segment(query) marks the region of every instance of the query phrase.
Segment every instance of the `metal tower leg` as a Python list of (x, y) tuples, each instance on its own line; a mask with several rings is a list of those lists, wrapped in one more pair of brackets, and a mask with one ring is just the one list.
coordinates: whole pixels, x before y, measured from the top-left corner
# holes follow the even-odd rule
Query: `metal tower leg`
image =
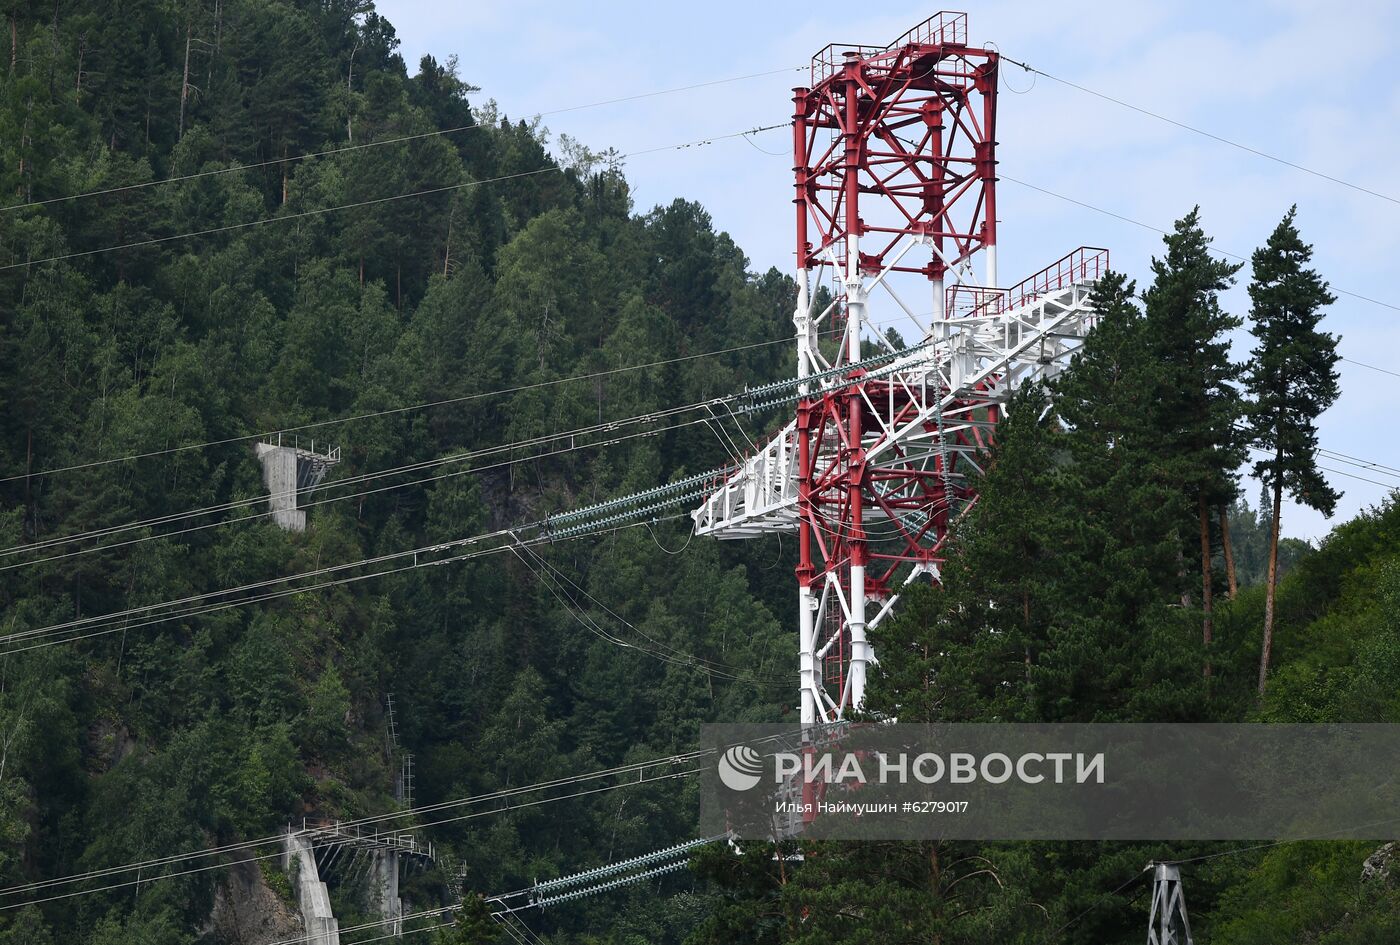
[(1147, 940), (1148, 945), (1194, 945), (1185, 903), (1179, 867), (1169, 863), (1156, 863), (1154, 867), (1153, 892), (1150, 910)]

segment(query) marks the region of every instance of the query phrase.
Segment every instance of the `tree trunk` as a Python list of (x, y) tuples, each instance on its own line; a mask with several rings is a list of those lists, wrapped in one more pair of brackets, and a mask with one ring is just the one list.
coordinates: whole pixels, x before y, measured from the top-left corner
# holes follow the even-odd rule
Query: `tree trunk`
[(1228, 583), (1228, 596), (1230, 600), (1236, 600), (1238, 591), (1237, 574), (1234, 560), (1230, 533), (1227, 507), (1222, 504), (1219, 508), (1219, 521), (1222, 539), (1223, 555)]
[(1174, 528), (1171, 534), (1172, 541), (1175, 546), (1175, 553), (1177, 561), (1177, 575), (1181, 588), (1180, 601), (1183, 609), (1189, 609), (1192, 605), (1192, 600), (1185, 562), (1184, 553), (1184, 540), (1179, 534), (1178, 530)]
[(21, 195), (24, 202), (29, 202), (32, 196), (32, 191), (26, 179), (26, 149), (29, 143), (29, 137), (28, 132), (32, 107), (32, 101), (26, 105), (25, 118), (21, 128), (19, 146), (17, 166), (19, 180), (18, 191)]
[(212, 91), (213, 87), (213, 68), (219, 51), (221, 39), (222, 17), (221, 0), (215, 0), (214, 15), (215, 20), (214, 29), (215, 38), (211, 53), (208, 58), (208, 64), (206, 74), (206, 88)]
[[(1029, 640), (1030, 632), (1030, 598), (1028, 592), (1023, 591), (1022, 597), (1023, 611), (1023, 627)], [(1024, 648), (1024, 658), (1025, 676), (1028, 686), (1031, 679), (1031, 656), (1028, 644)]]
[(360, 44), (358, 38), (349, 57), (347, 77), (347, 96), (346, 100), (347, 118), (347, 142), (353, 144), (353, 63)]
[(1258, 681), (1258, 694), (1262, 698), (1266, 685), (1271, 655), (1277, 579), (1278, 551), (1280, 528), (1282, 485), (1281, 477), (1277, 473), (1282, 463), (1282, 452), (1280, 448), (1277, 459), (1270, 529), (1270, 540), (1263, 636)]
[(454, 216), (454, 212), (450, 209), (444, 257), (443, 270), (444, 279), (448, 277), (450, 273), (450, 260), (451, 244)]
[(76, 85), (75, 94), (75, 104), (81, 104), (82, 81), (83, 75), (83, 66), (86, 50), (87, 35), (83, 34), (79, 39), (77, 54)]
[(17, 67), (17, 13), (12, 13), (11, 20), (11, 46), (10, 73), (13, 74)]
[(180, 99), (180, 108), (177, 140), (182, 140), (185, 120), (185, 115), (189, 86), (189, 65), (192, 34), (192, 21), (187, 24), (182, 84)]
[(1213, 635), (1213, 615), (1212, 560), (1208, 508), (1204, 492), (1198, 498), (1202, 567), (1203, 642), (1206, 652), (1204, 668), (1204, 677), (1210, 677), (1212, 673), (1210, 651)]

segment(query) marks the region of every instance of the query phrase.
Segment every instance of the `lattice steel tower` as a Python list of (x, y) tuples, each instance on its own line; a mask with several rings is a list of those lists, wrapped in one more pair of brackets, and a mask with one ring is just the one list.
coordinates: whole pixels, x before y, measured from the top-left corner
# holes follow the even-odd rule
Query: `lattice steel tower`
[[(966, 14), (939, 12), (886, 47), (829, 45), (812, 59), (810, 87), (795, 89), (793, 124), (797, 259), (796, 372), (804, 382), (795, 417), (693, 513), (696, 533), (739, 539), (778, 531), (797, 532), (801, 717), (804, 724), (836, 720), (863, 701), (868, 667), (874, 658), (867, 633), (892, 611), (902, 586), (925, 575), (936, 582), (950, 525), (976, 501), (968, 480), (1015, 385), (1059, 370), (1093, 323), (1089, 287), (1108, 265), (1106, 250), (1081, 249), (1011, 289), (997, 288), (996, 151), (997, 52), (969, 45)], [(911, 327), (920, 341), (879, 367), (861, 363), (883, 339), (877, 309)]]

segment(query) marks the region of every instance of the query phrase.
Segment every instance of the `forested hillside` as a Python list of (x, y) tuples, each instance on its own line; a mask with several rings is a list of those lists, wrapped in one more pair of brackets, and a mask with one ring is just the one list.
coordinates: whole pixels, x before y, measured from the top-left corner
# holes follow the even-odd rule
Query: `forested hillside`
[[(354, 818), (402, 806), (403, 756), (413, 754), (413, 803), (423, 806), (690, 749), (703, 722), (793, 720), (792, 543), (689, 541), (685, 519), (554, 544), (531, 556), (502, 553), (158, 623), (134, 619), (64, 641), (25, 632), (483, 533), (720, 466), (779, 417), (725, 419), (538, 459), (517, 453), (464, 465), (459, 454), (703, 400), (789, 375), (793, 281), (776, 271), (759, 274), (697, 204), (633, 207), (623, 166), (476, 97), (470, 61), (403, 63), (392, 28), (366, 1), (212, 0), (43, 5), (7, 0), (8, 61), (0, 67), (0, 697), (0, 945), (262, 943), (302, 934), (289, 912), (290, 883), (272, 856), (235, 871), (170, 868), (55, 888), (24, 885), (266, 836), (304, 818)], [(1193, 214), (1181, 221), (1145, 294), (1113, 276), (1102, 289), (1103, 322), (1081, 362), (1048, 392), (1028, 390), (1003, 425), (977, 513), (956, 540), (945, 591), (915, 592), (903, 616), (881, 628), (882, 671), (869, 707), (909, 718), (972, 720), (1400, 720), (1400, 512), (1393, 504), (1343, 526), (1319, 548), (1285, 547), (1270, 688), (1255, 698), (1270, 516), (1239, 505), (1238, 366), (1220, 365), (1230, 316), (1196, 304), (1234, 276), (1203, 264), (1205, 238)], [(545, 940), (561, 942), (1139, 942), (1147, 903), (1113, 890), (1151, 857), (1213, 851), (1077, 844), (813, 847), (802, 862), (712, 848), (688, 871), (530, 917)], [(472, 899), (695, 837), (694, 787), (668, 781), (429, 827), (437, 865), (411, 874), (403, 893), (420, 910), (446, 904), (458, 882)], [(1206, 861), (1191, 877), (1192, 915), (1220, 943), (1392, 941), (1400, 927), (1395, 880), (1360, 880), (1372, 843), (1297, 844)], [(277, 430), (342, 452), (302, 534), (272, 525), (254, 442)], [(1200, 390), (1200, 424), (1176, 430), (1153, 392)], [(368, 917), (363, 890), (349, 882), (331, 887), (342, 929)], [(496, 942), (500, 929), (471, 920), (418, 940)], [(1238, 595), (1228, 594), (1220, 510), (1233, 505)], [(411, 464), (420, 469), (355, 487), (334, 483)], [(858, 916), (834, 908), (839, 890), (867, 903)], [(1181, 305), (1205, 314), (1167, 338)], [(1214, 363), (1164, 354), (1209, 348)]]

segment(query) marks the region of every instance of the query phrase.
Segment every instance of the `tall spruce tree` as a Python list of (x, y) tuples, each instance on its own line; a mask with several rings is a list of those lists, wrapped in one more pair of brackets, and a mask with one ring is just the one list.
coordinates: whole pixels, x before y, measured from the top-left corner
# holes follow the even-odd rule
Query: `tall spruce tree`
[(1163, 451), (1181, 485), (1187, 510), (1195, 512), (1199, 535), (1203, 640), (1206, 650), (1205, 674), (1212, 672), (1209, 653), (1213, 632), (1212, 544), (1210, 510), (1236, 495), (1235, 471), (1244, 460), (1245, 444), (1237, 426), (1243, 414), (1243, 402), (1235, 383), (1244, 368), (1231, 362), (1226, 334), (1243, 321), (1223, 310), (1218, 294), (1231, 286), (1241, 266), (1213, 257), (1196, 208), (1176, 223), (1171, 233), (1165, 235), (1166, 255), (1151, 262), (1155, 280), (1144, 296), (1149, 343), (1162, 370), (1157, 406)]
[(1340, 496), (1318, 471), (1316, 419), (1339, 395), (1337, 337), (1317, 329), (1326, 306), (1336, 301), (1324, 280), (1310, 267), (1313, 249), (1302, 240), (1295, 224), (1296, 205), (1291, 208), (1266, 242), (1252, 257), (1253, 278), (1248, 290), (1251, 300), (1251, 332), (1258, 341), (1244, 382), (1254, 401), (1248, 425), (1256, 446), (1270, 455), (1254, 464), (1254, 472), (1271, 492), (1272, 510), (1264, 623), (1258, 681), (1260, 695), (1266, 686), (1272, 647), (1282, 495), (1286, 490), (1293, 499), (1330, 517)]

